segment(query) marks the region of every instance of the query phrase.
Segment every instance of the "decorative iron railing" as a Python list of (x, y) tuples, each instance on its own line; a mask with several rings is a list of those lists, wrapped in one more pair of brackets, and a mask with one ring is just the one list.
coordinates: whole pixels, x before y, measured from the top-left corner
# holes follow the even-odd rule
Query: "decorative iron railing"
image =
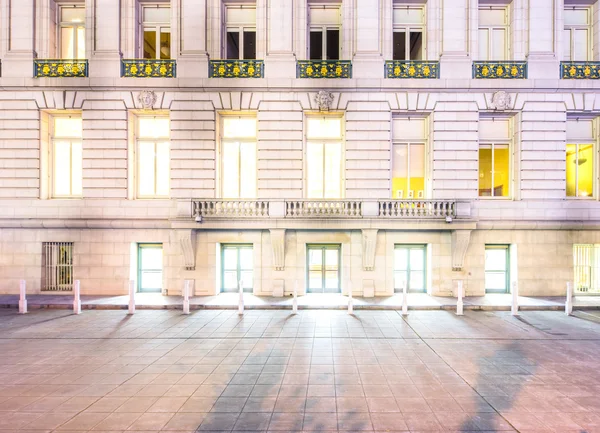
[(285, 217), (358, 217), (362, 217), (362, 202), (354, 200), (293, 200), (289, 201), (285, 200)]
[(439, 78), (439, 61), (400, 61), (394, 60), (385, 62), (385, 78), (427, 78), (432, 79)]
[(209, 63), (209, 77), (214, 78), (264, 78), (264, 64), (263, 60), (211, 60)]
[(194, 200), (192, 210), (193, 216), (210, 217), (224, 217), (228, 218), (235, 217), (269, 217), (269, 202), (258, 200)]
[(176, 60), (172, 59), (165, 60), (151, 59), (121, 59), (121, 77), (128, 77), (151, 78), (176, 78)]
[(34, 77), (88, 77), (88, 60), (82, 59), (34, 59)]
[(297, 78), (352, 78), (352, 63), (348, 60), (297, 60)]
[(600, 79), (600, 62), (582, 61), (578, 62), (572, 61), (562, 62), (560, 63), (561, 79)]
[(456, 217), (456, 205), (454, 201), (438, 200), (379, 200), (379, 216), (391, 218), (435, 218)]
[(508, 79), (523, 79), (527, 78), (527, 62), (523, 61), (475, 61), (473, 64), (473, 78), (480, 79), (497, 79), (501, 78)]

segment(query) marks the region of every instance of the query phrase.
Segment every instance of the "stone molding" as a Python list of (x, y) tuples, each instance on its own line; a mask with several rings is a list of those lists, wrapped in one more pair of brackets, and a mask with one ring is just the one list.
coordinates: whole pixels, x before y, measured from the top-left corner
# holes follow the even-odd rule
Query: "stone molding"
[(362, 229), (362, 246), (363, 270), (368, 271), (373, 271), (374, 267), (376, 247), (378, 229)]
[(453, 230), (451, 236), (452, 258), (452, 271), (462, 271), (463, 269), (466, 253), (470, 240), (471, 230)]
[(273, 265), (274, 269), (279, 271), (284, 270), (285, 266), (285, 235), (286, 229), (269, 229), (271, 239), (271, 243), (273, 256)]
[(181, 248), (181, 252), (183, 257), (184, 265), (186, 270), (195, 270), (195, 252), (196, 248), (195, 234), (195, 230), (183, 230), (178, 232), (179, 241)]

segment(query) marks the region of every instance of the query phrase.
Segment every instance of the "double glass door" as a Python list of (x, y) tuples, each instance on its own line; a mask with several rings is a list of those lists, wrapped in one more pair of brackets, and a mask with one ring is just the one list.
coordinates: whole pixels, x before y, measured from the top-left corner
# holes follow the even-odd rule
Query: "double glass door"
[(426, 245), (396, 245), (394, 252), (394, 286), (395, 292), (402, 292), (403, 285), (407, 284), (407, 291), (412, 292), (426, 292)]
[(161, 292), (162, 288), (163, 264), (162, 244), (139, 244), (138, 249), (138, 292)]
[(242, 281), (244, 291), (251, 293), (253, 288), (253, 248), (251, 244), (245, 245), (230, 245), (223, 245), (221, 250), (222, 254), (221, 258), (222, 262), (221, 291), (224, 292), (239, 292), (239, 282)]
[(340, 255), (341, 249), (340, 245), (309, 245), (307, 248), (307, 264), (308, 280), (307, 293), (341, 293), (340, 282)]

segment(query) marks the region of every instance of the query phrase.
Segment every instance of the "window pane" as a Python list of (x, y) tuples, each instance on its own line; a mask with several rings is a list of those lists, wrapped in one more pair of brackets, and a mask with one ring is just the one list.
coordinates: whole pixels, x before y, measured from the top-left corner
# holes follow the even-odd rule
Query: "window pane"
[(593, 195), (593, 163), (594, 157), (592, 144), (580, 144), (578, 147), (577, 160), (572, 163), (577, 168), (578, 189), (577, 196), (582, 197), (589, 197)]
[(393, 198), (407, 198), (408, 176), (408, 163), (407, 159), (408, 155), (408, 144), (393, 144), (392, 169), (392, 192)]
[(423, 291), (425, 290), (424, 283), (424, 272), (422, 271), (413, 271), (411, 268), (410, 277), (409, 289), (412, 291)]
[(141, 196), (153, 196), (155, 193), (155, 158), (154, 143), (140, 142), (139, 145), (139, 165), (138, 163), (139, 170), (138, 191)]
[(478, 34), (478, 47), (479, 51), (478, 60), (483, 61), (490, 60), (488, 51), (489, 49), (489, 29), (479, 29)]
[(256, 59), (256, 31), (244, 31), (244, 45), (243, 52), (244, 54), (243, 59)]
[(485, 253), (485, 271), (501, 271), (505, 272), (507, 269), (507, 248), (486, 248)]
[(566, 26), (571, 25), (589, 25), (590, 21), (588, 17), (588, 9), (575, 9), (566, 7), (564, 11), (564, 23)]
[(82, 138), (82, 121), (81, 117), (54, 117), (54, 137), (65, 137)]
[(239, 118), (233, 117), (223, 117), (223, 137), (228, 138), (252, 138), (256, 137), (256, 133), (257, 125), (256, 118), (250, 117)]
[(65, 196), (71, 194), (70, 188), (71, 182), (70, 178), (71, 174), (70, 159), (71, 161), (71, 146), (69, 142), (63, 141), (54, 141), (54, 170), (53, 174), (54, 180), (54, 194), (58, 196)]
[(240, 248), (240, 268), (246, 270), (252, 270), (253, 268), (253, 250), (250, 248)]
[(163, 257), (162, 252), (162, 248), (147, 248), (141, 247), (141, 260), (143, 269), (148, 270), (157, 270), (162, 269), (162, 261)]
[(341, 181), (342, 147), (341, 143), (327, 143), (325, 146), (325, 183), (324, 190), (325, 188), (324, 198), (341, 198)]
[(339, 262), (339, 250), (335, 249), (326, 249), (325, 252), (325, 262), (327, 270), (333, 270), (337, 271)]
[(407, 282), (408, 275), (409, 274), (405, 271), (394, 272), (394, 288), (398, 290), (401, 290), (403, 286), (405, 286)]
[(498, 196), (507, 197), (509, 194), (509, 152), (509, 145), (494, 145), (494, 184), (493, 195)]
[(170, 177), (169, 168), (170, 164), (169, 147), (169, 142), (161, 142), (156, 145), (157, 150), (156, 159), (156, 183), (157, 181), (156, 190), (156, 195), (161, 196), (168, 196), (170, 191), (169, 190)]
[(425, 165), (425, 144), (410, 144), (410, 160), (409, 164), (410, 182), (410, 189), (414, 191), (413, 198), (424, 198)]
[(141, 279), (140, 286), (144, 289), (162, 289), (162, 272), (155, 272), (141, 271)]
[(492, 196), (492, 151), (491, 146), (480, 146), (479, 153), (479, 196)]
[(224, 141), (222, 145), (223, 182), (222, 187), (224, 198), (239, 198), (239, 143), (235, 142), (230, 142)]
[(336, 271), (326, 271), (325, 274), (325, 288), (328, 289), (336, 289), (339, 287), (338, 272)]
[(326, 38), (327, 60), (339, 60), (340, 57), (339, 30), (335, 29), (328, 29), (326, 34)]
[(323, 190), (323, 175), (324, 177), (323, 169), (323, 144), (310, 142), (307, 145), (307, 198), (323, 198), (324, 191)]
[(576, 196), (577, 186), (576, 180), (577, 164), (577, 144), (567, 144), (566, 147), (566, 195), (570, 197)]
[(238, 255), (238, 251), (237, 248), (224, 248), (224, 253), (223, 255), (224, 259), (223, 268), (226, 270), (236, 270), (238, 265), (237, 260)]
[(169, 28), (161, 28), (160, 39), (160, 59), (170, 59), (171, 36)]
[(78, 27), (77, 30), (77, 59), (85, 59), (86, 57), (85, 46), (85, 28), (83, 27)]
[(411, 29), (410, 36), (410, 60), (422, 60), (422, 32), (412, 31)]
[(322, 289), (322, 273), (319, 269), (319, 271), (315, 271), (309, 270), (309, 287), (312, 289)]
[(138, 117), (138, 133), (140, 138), (169, 138), (170, 132), (170, 123), (168, 118), (162, 117)]
[(240, 188), (240, 198), (256, 198), (257, 193), (256, 188), (257, 177), (256, 166), (256, 147), (255, 143), (241, 143), (240, 158), (241, 171)]
[(408, 268), (408, 249), (404, 248), (395, 248), (394, 253), (394, 271), (407, 270)]
[(74, 59), (75, 57), (73, 50), (74, 46), (75, 28), (73, 27), (61, 27), (61, 59)]
[(244, 289), (252, 288), (253, 286), (253, 272), (251, 271), (241, 271), (240, 274), (240, 278), (242, 282), (242, 285)]
[(574, 29), (573, 32), (574, 39), (573, 44), (573, 61), (587, 61), (588, 59), (589, 48), (588, 45), (589, 43), (588, 30), (582, 29)]
[(156, 52), (156, 30), (146, 29), (144, 31), (143, 51), (144, 59), (157, 59)]
[(503, 29), (493, 29), (492, 32), (493, 37), (491, 58), (488, 60), (506, 60), (506, 31)]
[(70, 7), (66, 6), (61, 8), (61, 22), (81, 23), (85, 23), (85, 7)]
[(393, 60), (406, 60), (406, 33), (403, 31), (395, 31), (393, 34)]
[(71, 145), (71, 174), (71, 195), (82, 195), (82, 146), (81, 142), (73, 142)]
[(479, 9), (479, 26), (503, 26), (507, 24), (506, 19), (506, 8), (495, 8), (483, 7)]
[(485, 289), (490, 290), (506, 291), (506, 273), (502, 272), (485, 272)]
[(337, 8), (327, 8), (322, 6), (320, 7), (317, 6), (309, 8), (309, 21), (310, 25), (340, 25), (340, 9), (336, 7)]
[(424, 24), (424, 17), (423, 8), (417, 7), (419, 8), (402, 6), (394, 8), (393, 13), (393, 25), (406, 24)]
[(151, 23), (170, 23), (170, 8), (166, 7), (143, 7), (143, 21)]
[(571, 46), (572, 42), (571, 37), (571, 30), (566, 28), (563, 32), (563, 60), (568, 61), (573, 60), (571, 56)]
[(224, 274), (223, 288), (227, 290), (238, 290), (237, 271), (225, 271)]
[(323, 60), (323, 46), (322, 48), (323, 40), (323, 32), (319, 30), (319, 31), (310, 30), (309, 53), (309, 58), (312, 60)]
[(411, 271), (425, 271), (424, 254), (424, 248), (410, 248), (410, 267)]
[(239, 59), (239, 31), (227, 31), (227, 50), (226, 55), (227, 59)]
[(342, 135), (342, 118), (313, 117), (308, 117), (306, 122), (307, 124), (307, 137), (310, 138), (339, 139)]

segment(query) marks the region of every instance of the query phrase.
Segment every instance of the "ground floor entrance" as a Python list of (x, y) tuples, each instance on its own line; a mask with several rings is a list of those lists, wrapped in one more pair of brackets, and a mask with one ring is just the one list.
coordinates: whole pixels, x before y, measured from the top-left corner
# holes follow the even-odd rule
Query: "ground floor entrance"
[(341, 245), (326, 245), (319, 244), (315, 245), (307, 245), (307, 293), (341, 293), (340, 277)]
[(147, 293), (152, 292), (161, 292), (163, 285), (163, 253), (162, 244), (138, 244), (138, 291)]
[(253, 288), (253, 248), (252, 244), (223, 244), (221, 247), (221, 267), (222, 271), (221, 276), (221, 292), (228, 293), (239, 292), (240, 281), (245, 292), (252, 292)]

